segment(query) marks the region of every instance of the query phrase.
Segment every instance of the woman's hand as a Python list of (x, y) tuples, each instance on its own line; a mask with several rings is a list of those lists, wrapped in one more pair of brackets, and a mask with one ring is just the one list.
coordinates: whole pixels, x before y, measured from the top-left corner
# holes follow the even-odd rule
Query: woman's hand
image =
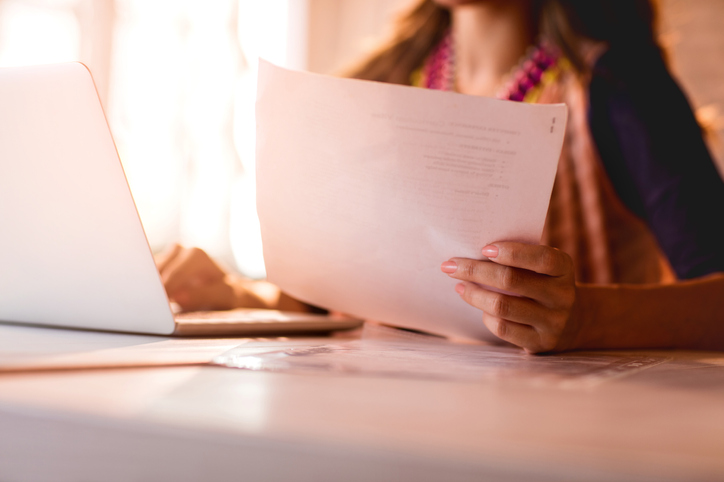
[(281, 292), (278, 287), (266, 281), (247, 279), (230, 273), (214, 261), (206, 252), (199, 248), (186, 248), (176, 243), (154, 258), (169, 299), (177, 304), (185, 311), (227, 310), (237, 308), (276, 309), (287, 311), (309, 311), (309, 306)]
[(214, 310), (224, 310), (238, 307), (238, 298), (232, 277), (221, 267), (204, 251), (198, 248), (187, 248), (174, 244), (155, 257), (156, 263), (169, 299), (177, 304), (185, 311)]
[[(563, 350), (573, 348), (576, 335), (578, 331), (576, 313), (576, 289), (573, 262), (568, 254), (551, 247), (511, 242), (497, 242), (483, 248), (482, 253), (491, 261), (481, 261), (464, 258), (454, 258), (442, 264), (441, 269), (451, 277), (462, 281), (454, 287), (463, 300), (484, 312), (483, 322), (493, 334), (532, 353)], [(504, 294), (478, 286), (482, 285), (513, 294)]]

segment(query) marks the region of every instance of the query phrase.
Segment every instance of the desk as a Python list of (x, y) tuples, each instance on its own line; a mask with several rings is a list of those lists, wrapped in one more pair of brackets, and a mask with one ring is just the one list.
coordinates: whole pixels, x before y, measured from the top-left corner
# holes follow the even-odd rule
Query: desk
[(389, 480), (440, 481), (466, 480), (527, 481), (610, 480), (694, 481), (724, 480), (724, 353), (673, 352), (669, 362), (588, 388), (566, 388), (501, 381), (481, 382), (259, 372), (207, 366), (13, 373), (0, 375), (0, 481), (29, 480), (174, 480), (246, 480), (325, 481)]

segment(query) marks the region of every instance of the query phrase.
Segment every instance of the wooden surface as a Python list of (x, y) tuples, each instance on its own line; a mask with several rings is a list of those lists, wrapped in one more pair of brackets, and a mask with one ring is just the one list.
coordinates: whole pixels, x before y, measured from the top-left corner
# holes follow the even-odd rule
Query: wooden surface
[(632, 374), (591, 385), (556, 385), (517, 377), (470, 381), (341, 374), (305, 374), (262, 372), (208, 366), (12, 373), (0, 375), (0, 480), (357, 480), (687, 480), (724, 480), (724, 355), (719, 353), (642, 352), (623, 355), (664, 357), (669, 361)]

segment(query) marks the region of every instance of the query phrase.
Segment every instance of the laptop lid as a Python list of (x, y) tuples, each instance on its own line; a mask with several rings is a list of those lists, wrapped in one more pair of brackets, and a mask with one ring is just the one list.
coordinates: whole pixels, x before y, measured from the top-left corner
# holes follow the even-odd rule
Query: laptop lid
[(136, 209), (89, 70), (79, 62), (54, 65), (0, 69), (0, 247), (0, 321), (170, 335), (174, 329), (174, 320)]

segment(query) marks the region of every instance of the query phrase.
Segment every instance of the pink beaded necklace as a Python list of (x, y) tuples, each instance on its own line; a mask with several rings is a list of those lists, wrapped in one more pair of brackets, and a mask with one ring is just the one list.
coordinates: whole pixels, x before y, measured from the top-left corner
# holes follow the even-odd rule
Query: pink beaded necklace
[[(530, 48), (527, 54), (512, 72), (509, 79), (496, 95), (497, 98), (515, 101), (535, 102), (543, 86), (553, 82), (558, 76), (561, 70), (566, 69), (568, 65), (566, 61), (559, 53), (558, 49), (546, 42), (542, 42), (536, 46)], [(412, 74), (412, 85), (436, 90), (455, 91), (455, 53), (452, 33), (449, 29), (442, 39), (432, 51), (423, 66)]]

